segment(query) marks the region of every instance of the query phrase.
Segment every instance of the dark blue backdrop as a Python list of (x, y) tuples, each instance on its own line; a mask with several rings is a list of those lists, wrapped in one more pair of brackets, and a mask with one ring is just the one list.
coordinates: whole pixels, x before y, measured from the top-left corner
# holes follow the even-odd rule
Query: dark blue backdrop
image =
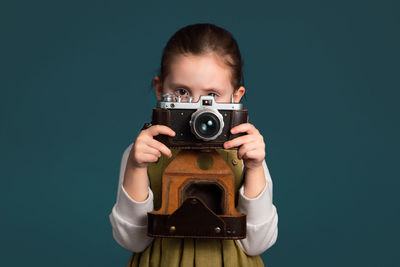
[(267, 143), (267, 160), (274, 183), (274, 202), (279, 212), (279, 234), (277, 243), (262, 256), (267, 266), (399, 266), (398, 248), (400, 218), (398, 192), (400, 184), (398, 170), (400, 129), (399, 124), (399, 3), (395, 1), (195, 1), (170, 2), (166, 1), (4, 1), (0, 5), (0, 120), (1, 177), (0, 266), (126, 266), (130, 253), (114, 243), (108, 217), (116, 197), (119, 165), (122, 152), (134, 139), (143, 123), (148, 120), (156, 99), (149, 88), (152, 77), (157, 73), (162, 49), (168, 38), (179, 28), (190, 23), (211, 22), (226, 28), (233, 33), (240, 45), (245, 62), (245, 79), (250, 120), (260, 129)]

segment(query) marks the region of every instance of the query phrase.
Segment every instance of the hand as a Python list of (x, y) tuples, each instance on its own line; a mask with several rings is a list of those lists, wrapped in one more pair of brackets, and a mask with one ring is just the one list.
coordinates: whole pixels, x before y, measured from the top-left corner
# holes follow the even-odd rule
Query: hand
[(128, 161), (133, 167), (138, 168), (147, 168), (148, 164), (152, 162), (156, 162), (161, 155), (163, 154), (168, 157), (172, 157), (172, 153), (170, 149), (162, 143), (154, 139), (153, 137), (162, 134), (172, 136), (176, 135), (174, 131), (168, 127), (163, 125), (154, 125), (147, 129), (141, 131), (135, 141), (130, 153)]
[(239, 147), (238, 151), (237, 151), (239, 159), (243, 159), (244, 163), (246, 169), (255, 169), (261, 166), (263, 161), (265, 157), (265, 145), (263, 137), (260, 133), (252, 124), (248, 123), (243, 123), (232, 128), (231, 131), (232, 134), (247, 133), (247, 134), (228, 141), (224, 143), (224, 148), (227, 149), (235, 147)]

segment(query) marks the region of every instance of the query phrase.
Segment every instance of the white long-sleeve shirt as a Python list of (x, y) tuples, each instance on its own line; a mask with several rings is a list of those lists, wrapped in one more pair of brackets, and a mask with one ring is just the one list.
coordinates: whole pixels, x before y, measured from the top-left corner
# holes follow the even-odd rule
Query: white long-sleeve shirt
[[(152, 241), (154, 238), (147, 236), (147, 212), (154, 211), (153, 200), (153, 194), (150, 188), (148, 198), (142, 202), (137, 202), (130, 197), (123, 186), (123, 181), (128, 157), (133, 144), (131, 144), (124, 152), (122, 157), (119, 178), (117, 197), (116, 202), (109, 216), (113, 231), (113, 236), (117, 243), (124, 248), (134, 252), (142, 252)], [(258, 255), (262, 253), (273, 245), (277, 239), (278, 229), (277, 225), (278, 221), (278, 217), (276, 209), (272, 202), (273, 184), (265, 160), (263, 164), (266, 182), (266, 186), (263, 190), (257, 197), (252, 199), (248, 198), (244, 195), (244, 187), (242, 186), (239, 190), (238, 204), (236, 208), (238, 211), (247, 215), (246, 220), (247, 237), (237, 241), (246, 254), (251, 256)]]

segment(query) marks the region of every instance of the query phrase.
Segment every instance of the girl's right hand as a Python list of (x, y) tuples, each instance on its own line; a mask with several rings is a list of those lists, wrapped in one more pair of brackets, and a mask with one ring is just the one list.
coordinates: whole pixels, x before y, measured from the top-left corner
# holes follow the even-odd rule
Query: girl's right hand
[(149, 163), (156, 162), (161, 155), (162, 154), (170, 158), (173, 155), (170, 149), (162, 143), (154, 139), (153, 137), (162, 134), (170, 136), (175, 136), (175, 132), (170, 128), (166, 126), (162, 125), (154, 125), (149, 128), (141, 131), (137, 137), (131, 150), (128, 160), (128, 164), (135, 168), (147, 168)]

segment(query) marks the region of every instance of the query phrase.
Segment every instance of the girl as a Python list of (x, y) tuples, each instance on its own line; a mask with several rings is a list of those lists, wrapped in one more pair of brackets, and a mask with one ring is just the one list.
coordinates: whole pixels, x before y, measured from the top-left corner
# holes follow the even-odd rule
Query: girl
[[(174, 136), (175, 132), (166, 126), (156, 125), (141, 131), (134, 142), (124, 152), (121, 164), (117, 200), (110, 215), (114, 239), (123, 247), (134, 252), (127, 266), (263, 266), (260, 254), (273, 245), (277, 237), (277, 224), (278, 218), (276, 209), (272, 202), (272, 182), (265, 160), (265, 146), (262, 135), (251, 123), (244, 123), (231, 129), (232, 134), (243, 133), (247, 134), (224, 143), (224, 149), (238, 147), (238, 150), (229, 150), (243, 165), (243, 183), (239, 190), (237, 211), (247, 214), (247, 238), (240, 240), (212, 240), (206, 239), (152, 238), (147, 236), (147, 212), (154, 210), (154, 204), (160, 202), (160, 193), (152, 190), (153, 181), (160, 178), (151, 171), (155, 163), (172, 157), (174, 152), (153, 138), (160, 134)], [(163, 51), (160, 75), (152, 78), (158, 100), (165, 93), (183, 97), (193, 97), (194, 102), (198, 100), (200, 95), (213, 95), (217, 102), (230, 102), (232, 97), (238, 103), (244, 94), (241, 56), (237, 43), (229, 32), (212, 24), (196, 24), (183, 27), (171, 37)]]

